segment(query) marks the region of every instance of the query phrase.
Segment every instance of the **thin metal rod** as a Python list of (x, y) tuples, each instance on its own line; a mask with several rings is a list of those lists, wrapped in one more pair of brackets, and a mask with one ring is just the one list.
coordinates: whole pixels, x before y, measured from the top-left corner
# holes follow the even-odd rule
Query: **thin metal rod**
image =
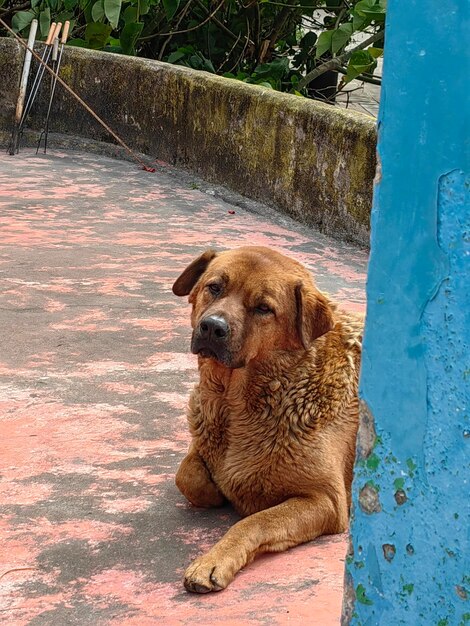
[[(26, 103), (26, 107), (28, 107), (30, 102), (31, 94), (34, 90), (39, 77), (40, 71), (42, 66), (39, 62), (33, 81), (28, 98)], [(53, 22), (50, 27), (48, 35), (42, 55), (41, 60), (42, 62), (45, 58), (46, 54), (48, 50), (48, 43), (54, 32), (56, 24), (57, 23)]]
[[(51, 68), (44, 63), (37, 53), (31, 50), (33, 56), (41, 63), (45, 65), (45, 68), (51, 75), (56, 77), (58, 82), (63, 86), (65, 90), (73, 96), (93, 117), (132, 157), (136, 162), (140, 164), (145, 171), (154, 172), (155, 168), (147, 165), (98, 115), (93, 111), (89, 105), (85, 103), (81, 97), (54, 72), (53, 72)], [(26, 43), (19, 37), (14, 32), (2, 18), (0, 18), (0, 23), (20, 44), (22, 46), (29, 49)]]
[(36, 153), (38, 153), (43, 135), (44, 137), (44, 153), (47, 153), (47, 143), (49, 128), (49, 122), (54, 95), (57, 82), (57, 77), (59, 73), (64, 47), (67, 39), (70, 26), (70, 22), (66, 21), (64, 25), (61, 41), (60, 53), (59, 51), (58, 53), (59, 41), (57, 37), (54, 41), (52, 57), (53, 61), (53, 66), (52, 68), (56, 75), (52, 77), (50, 96), (48, 108), (46, 116), (44, 128), (40, 135), (37, 147)]
[(36, 98), (44, 75), (45, 69), (53, 48), (53, 41), (58, 35), (62, 27), (62, 23), (57, 23), (53, 32), (51, 40), (49, 42), (49, 36), (46, 42), (46, 53), (45, 58), (43, 57), (41, 66), (38, 69), (36, 84), (31, 91), (20, 122), (20, 133), (21, 131), (27, 116)]
[(51, 23), (51, 24), (43, 52), (34, 77), (31, 87), (29, 95), (27, 99), (25, 107), (23, 110), (22, 115), (20, 120), (20, 124), (22, 123), (25, 110), (29, 109), (29, 107), (32, 95), (35, 90), (42, 68), (41, 64), (44, 60), (49, 49), (49, 44), (55, 30), (56, 24), (55, 22)]
[[(10, 155), (14, 155), (18, 148), (18, 136), (19, 126), (23, 110), (29, 76), (30, 72), (32, 55), (30, 50), (26, 50), (20, 84), (20, 86), (15, 114), (15, 119), (8, 151)], [(27, 44), (29, 48), (33, 48), (37, 31), (38, 23), (37, 19), (33, 19), (31, 23)]]

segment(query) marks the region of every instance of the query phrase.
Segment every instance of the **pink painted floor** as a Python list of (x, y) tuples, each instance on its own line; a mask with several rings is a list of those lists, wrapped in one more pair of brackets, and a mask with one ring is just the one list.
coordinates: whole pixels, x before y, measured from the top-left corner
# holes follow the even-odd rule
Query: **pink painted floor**
[(234, 625), (255, 624), (332, 626), (339, 624), (346, 536), (327, 537), (282, 554), (265, 556), (246, 568), (226, 591), (208, 596), (189, 595), (181, 586), (182, 573), (189, 560), (214, 543), (237, 518), (230, 508), (203, 512), (191, 507), (177, 491), (172, 477), (188, 445), (184, 406), (196, 375), (196, 362), (188, 352), (190, 331), (187, 304), (171, 295), (172, 282), (187, 263), (207, 246), (232, 247), (244, 244), (265, 244), (290, 254), (311, 267), (320, 287), (352, 309), (363, 309), (366, 254), (352, 247), (335, 242), (270, 211), (251, 213), (203, 192), (163, 164), (151, 175), (131, 164), (89, 154), (53, 152), (43, 157), (25, 149), (18, 157), (0, 155), (0, 623), (11, 626), (32, 625), (126, 626), (212, 624)]

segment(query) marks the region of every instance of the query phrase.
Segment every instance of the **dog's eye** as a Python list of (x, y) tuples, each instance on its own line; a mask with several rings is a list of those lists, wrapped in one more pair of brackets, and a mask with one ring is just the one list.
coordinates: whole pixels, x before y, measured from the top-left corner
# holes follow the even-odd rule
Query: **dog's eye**
[(255, 308), (255, 312), (262, 315), (266, 315), (273, 312), (271, 308), (267, 305), (265, 304), (261, 304), (256, 307)]
[(222, 290), (221, 286), (215, 283), (210, 283), (212, 284), (207, 285), (207, 289), (209, 290), (212, 295), (216, 296), (220, 294)]

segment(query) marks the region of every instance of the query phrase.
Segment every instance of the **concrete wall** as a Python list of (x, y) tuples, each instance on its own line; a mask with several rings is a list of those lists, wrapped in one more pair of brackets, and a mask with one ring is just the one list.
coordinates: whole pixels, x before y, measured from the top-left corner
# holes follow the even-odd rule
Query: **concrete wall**
[[(375, 123), (372, 118), (305, 99), (159, 62), (69, 47), (64, 54), (61, 76), (133, 149), (186, 168), (208, 180), (222, 184), (244, 195), (266, 203), (305, 223), (314, 225), (324, 232), (367, 245), (375, 159)], [(111, 141), (106, 132), (59, 86), (51, 131), (106, 141)], [(8, 129), (11, 122), (23, 53), (14, 40), (0, 39), (0, 129)], [(43, 90), (39, 107), (27, 125), (39, 130), (48, 90)]]
[(352, 549), (348, 559), (343, 623), (354, 625), (464, 626), (470, 623), (470, 181), (468, 150), (468, 113), (470, 106), (467, 65), (461, 62), (461, 51), (468, 29), (466, 4), (451, 0), (443, 13), (441, 0), (425, 0), (408, 4), (405, 12), (399, 0), (392, 0), (387, 6), (387, 29), (378, 150), (382, 165), (374, 199), (367, 295), (368, 304), (360, 387), (363, 423), (360, 432), (353, 493)]

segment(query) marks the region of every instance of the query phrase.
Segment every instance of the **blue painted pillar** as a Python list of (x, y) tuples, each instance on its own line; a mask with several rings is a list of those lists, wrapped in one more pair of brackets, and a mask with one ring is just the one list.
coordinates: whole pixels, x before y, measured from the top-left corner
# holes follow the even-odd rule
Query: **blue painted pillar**
[(470, 203), (469, 198), (470, 63), (468, 54), (469, 10), (468, 0), (409, 0), (390, 0), (388, 5), (384, 73), (379, 128), (379, 160), (372, 218), (372, 240), (367, 290), (368, 304), (360, 389), (362, 420), (354, 480), (351, 551), (347, 559), (343, 623), (365, 626), (464, 626), (470, 623)]

